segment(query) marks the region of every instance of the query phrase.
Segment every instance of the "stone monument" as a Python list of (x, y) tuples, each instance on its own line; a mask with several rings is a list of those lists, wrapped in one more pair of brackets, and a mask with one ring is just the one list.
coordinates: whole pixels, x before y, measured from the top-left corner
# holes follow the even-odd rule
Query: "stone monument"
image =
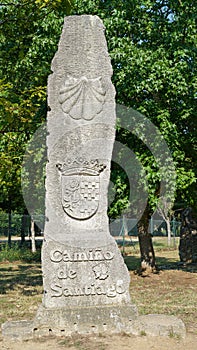
[[(136, 306), (131, 303), (129, 292), (129, 273), (114, 239), (109, 232), (109, 225), (107, 213), (108, 202), (107, 197), (110, 174), (110, 168), (112, 152), (115, 135), (115, 90), (111, 82), (112, 69), (106, 43), (103, 24), (97, 16), (82, 15), (66, 17), (58, 49), (52, 63), (52, 72), (48, 81), (48, 95), (47, 138), (48, 160), (46, 174), (46, 217), (42, 257), (43, 285), (44, 291), (42, 304), (39, 308), (35, 319), (31, 322), (26, 321), (5, 323), (2, 328), (4, 336), (23, 339), (49, 334), (62, 335), (69, 335), (75, 332), (82, 333), (100, 332), (117, 333), (122, 331), (138, 335), (144, 329), (151, 334), (152, 330), (159, 324), (159, 319), (151, 318), (151, 325), (145, 316), (140, 322), (137, 312)], [(157, 333), (161, 335), (163, 329), (168, 333), (169, 328), (162, 319), (161, 329)]]
[(129, 274), (114, 240), (109, 233), (109, 226), (107, 214), (107, 196), (110, 173), (111, 158), (115, 134), (115, 90), (111, 82), (112, 70), (106, 43), (103, 24), (98, 17), (85, 15), (66, 17), (65, 22), (58, 49), (52, 63), (52, 72), (48, 82), (48, 99), (47, 136), (48, 158), (46, 184), (46, 218), (44, 240), (42, 251), (43, 284), (44, 290), (43, 303), (38, 312), (36, 319), (35, 328), (37, 332), (45, 328), (57, 334), (61, 332), (69, 334), (75, 331), (84, 333), (92, 330), (100, 332), (106, 329), (110, 331), (122, 330), (137, 314), (136, 307), (130, 303), (129, 288)]

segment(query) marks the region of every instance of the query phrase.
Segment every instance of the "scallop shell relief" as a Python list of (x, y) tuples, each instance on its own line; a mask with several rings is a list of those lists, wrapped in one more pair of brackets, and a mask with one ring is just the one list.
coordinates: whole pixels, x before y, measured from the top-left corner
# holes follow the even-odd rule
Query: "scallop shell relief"
[(63, 111), (68, 114), (74, 119), (79, 120), (77, 119), (91, 120), (99, 113), (101, 112), (103, 108), (104, 98), (106, 91), (102, 88), (101, 77), (93, 79), (89, 79), (83, 76), (79, 79), (69, 76), (66, 80), (64, 86), (60, 90), (59, 97), (59, 101), (61, 105)]

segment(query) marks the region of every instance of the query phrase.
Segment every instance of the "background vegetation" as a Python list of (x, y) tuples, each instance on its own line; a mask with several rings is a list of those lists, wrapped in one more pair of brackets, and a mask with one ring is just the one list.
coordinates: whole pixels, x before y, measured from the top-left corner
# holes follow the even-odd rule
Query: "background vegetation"
[[(27, 143), (38, 128), (46, 119), (47, 106), (46, 99), (47, 78), (50, 73), (50, 64), (56, 50), (62, 28), (64, 16), (70, 14), (92, 14), (100, 16), (106, 28), (106, 37), (114, 71), (113, 80), (117, 93), (117, 103), (130, 107), (142, 113), (157, 126), (168, 145), (176, 168), (176, 197), (174, 209), (191, 206), (196, 210), (196, 123), (196, 12), (196, 2), (192, 0), (86, 0), (43, 0), (4, 0), (0, 7), (1, 24), (0, 99), (0, 152), (1, 171), (0, 178), (0, 209), (7, 212), (16, 211), (22, 213), (26, 210), (21, 190), (21, 167)], [(145, 214), (147, 218), (151, 216), (157, 205), (161, 176), (154, 157), (143, 143), (133, 135), (118, 129), (117, 139), (131, 148), (143, 166), (149, 197)], [(124, 171), (113, 164), (112, 169), (112, 179), (114, 183), (115, 198), (109, 210), (110, 217), (116, 217), (123, 209), (128, 208), (129, 189)], [(39, 157), (34, 160), (34, 166), (40, 161)]]

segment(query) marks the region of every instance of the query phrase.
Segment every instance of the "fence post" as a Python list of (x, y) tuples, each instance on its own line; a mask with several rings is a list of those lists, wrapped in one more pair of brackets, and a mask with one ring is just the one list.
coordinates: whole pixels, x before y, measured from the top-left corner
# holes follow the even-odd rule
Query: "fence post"
[(172, 222), (172, 227), (173, 237), (174, 249), (176, 246), (176, 238), (175, 240), (176, 234), (176, 219), (175, 221), (174, 216)]
[(36, 251), (35, 235), (35, 230), (34, 221), (32, 217), (31, 218), (31, 238), (32, 248), (32, 252), (35, 253)]
[(11, 231), (12, 227), (11, 229), (12, 223), (11, 210), (9, 210), (8, 217), (8, 244), (10, 248), (11, 246), (11, 235), (12, 235)]

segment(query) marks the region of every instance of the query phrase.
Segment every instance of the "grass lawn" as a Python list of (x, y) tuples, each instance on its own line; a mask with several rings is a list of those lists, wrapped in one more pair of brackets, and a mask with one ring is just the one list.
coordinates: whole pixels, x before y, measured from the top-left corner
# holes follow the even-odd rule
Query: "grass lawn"
[[(155, 274), (151, 273), (140, 276), (136, 273), (136, 269), (139, 265), (139, 246), (126, 246), (124, 250), (124, 255), (125, 261), (130, 271), (131, 278), (130, 289), (131, 299), (137, 306), (140, 314), (157, 313), (163, 313), (180, 317), (185, 323), (187, 331), (197, 335), (197, 265), (192, 265), (184, 267), (179, 262), (179, 260), (177, 248), (168, 248), (165, 243), (156, 241), (155, 248), (157, 264), (159, 268), (159, 272)], [(20, 261), (9, 262), (3, 260), (0, 264), (0, 323), (10, 320), (29, 319), (33, 318), (40, 303), (42, 298), (42, 280), (40, 263), (36, 262), (32, 263), (27, 263)]]
[(172, 241), (172, 247), (168, 247), (167, 244), (166, 238), (154, 237), (153, 241), (156, 258), (156, 262), (160, 272), (153, 274), (145, 273), (140, 276), (135, 272), (139, 265), (139, 249), (138, 245), (125, 247), (125, 254), (124, 258), (131, 275), (130, 292), (132, 300), (137, 306), (140, 314), (156, 313), (163, 314), (174, 315), (182, 319), (186, 325), (187, 331), (197, 334), (197, 264), (192, 264), (185, 266), (180, 263), (177, 246), (178, 246), (178, 240), (176, 243), (176, 247), (173, 247), (174, 243)]

